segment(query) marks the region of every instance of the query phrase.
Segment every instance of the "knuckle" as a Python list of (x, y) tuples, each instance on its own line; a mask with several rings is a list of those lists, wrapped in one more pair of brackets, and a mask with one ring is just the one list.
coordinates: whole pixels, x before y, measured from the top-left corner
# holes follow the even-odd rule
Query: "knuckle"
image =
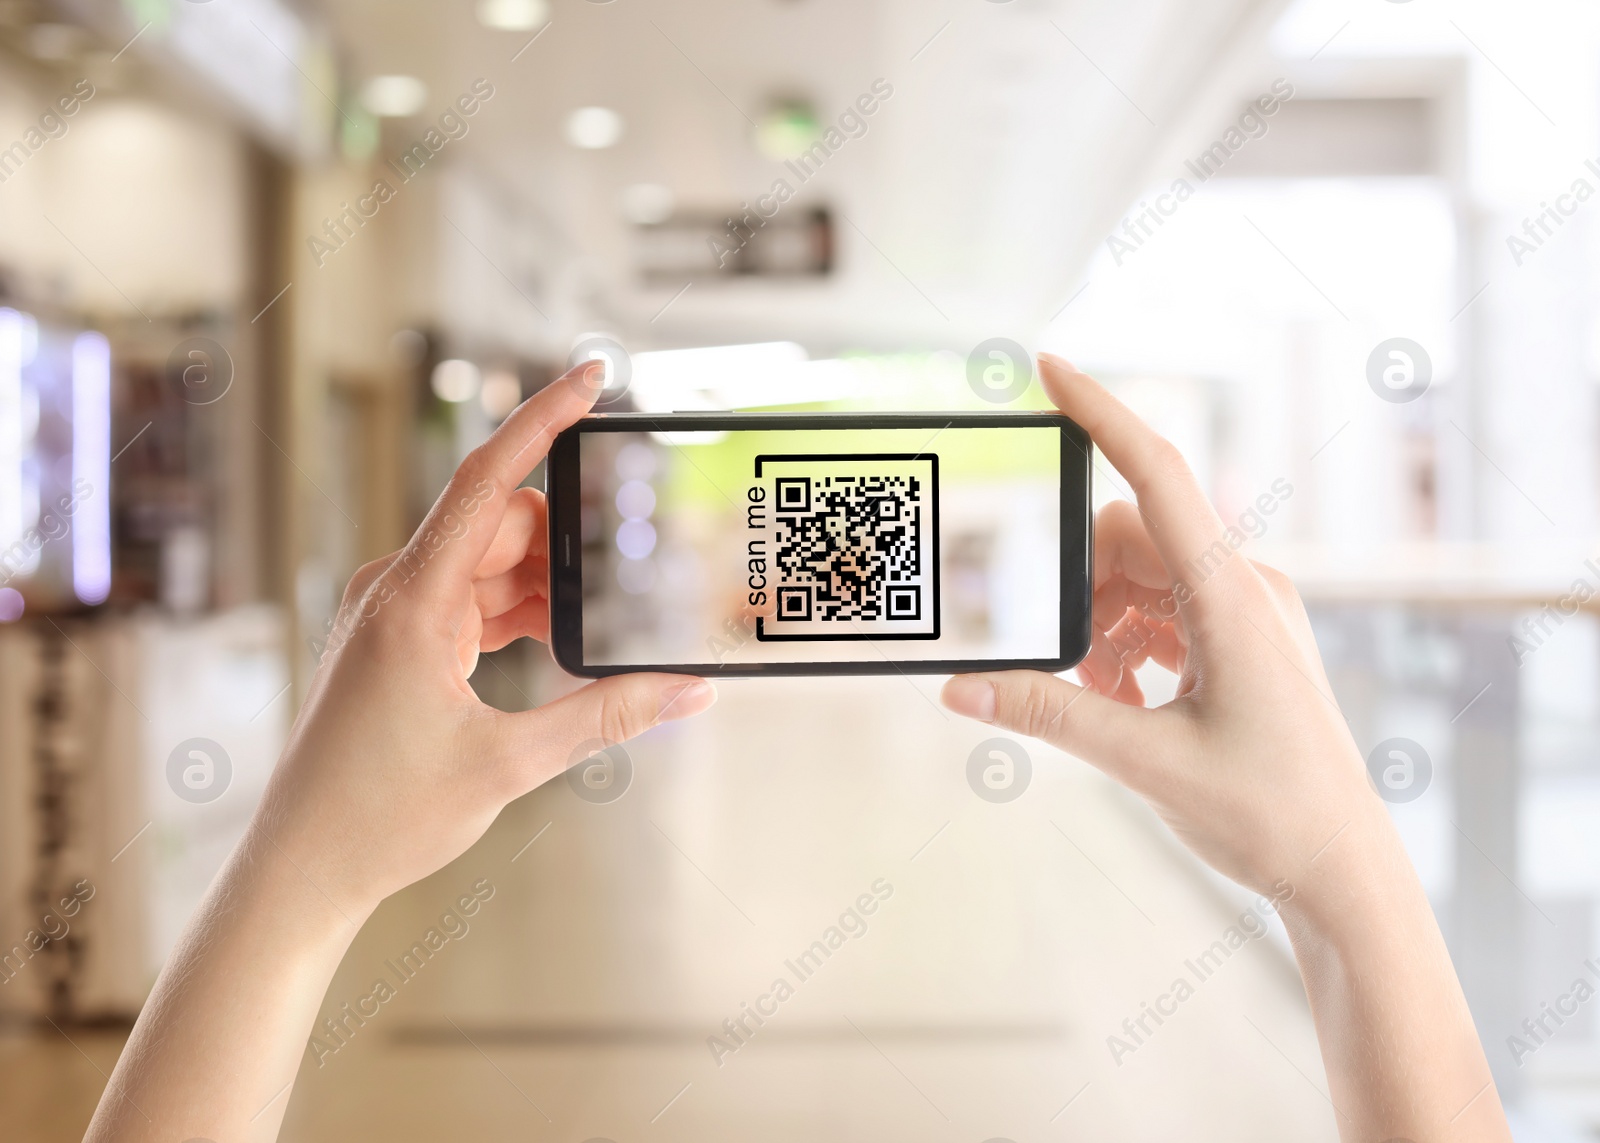
[(1253, 561), (1255, 568), (1270, 589), (1276, 594), (1286, 600), (1298, 597), (1298, 592), (1289, 576), (1278, 569), (1266, 564)]
[(339, 620), (347, 625), (364, 626), (396, 597), (393, 569), (402, 552), (397, 552), (378, 560), (372, 561), (360, 567), (347, 586), (338, 610)]
[(492, 455), (487, 442), (470, 451), (460, 464), (445, 491), (435, 505), (434, 514), (453, 510), (479, 496), (478, 490), (487, 485), (498, 490), (500, 485), (497, 479)]
[(1151, 454), (1152, 463), (1158, 475), (1165, 480), (1187, 479), (1191, 474), (1187, 461), (1177, 446), (1165, 438), (1157, 437), (1152, 447)]
[(349, 609), (364, 595), (394, 555), (385, 558), (368, 562), (358, 568), (347, 583), (341, 599), (340, 610)]
[(1229, 582), (1240, 598), (1256, 602), (1268, 601), (1274, 604), (1279, 602), (1283, 593), (1278, 580), (1285, 577), (1266, 574), (1259, 565), (1245, 556), (1236, 561), (1237, 566)]
[(1268, 565), (1256, 563), (1255, 567), (1275, 603), (1290, 616), (1301, 621), (1309, 622), (1304, 602), (1291, 578), (1281, 571)]
[(1013, 698), (1006, 721), (1017, 731), (1029, 737), (1048, 740), (1058, 729), (1065, 709), (1060, 689), (1053, 677), (1035, 673), (1021, 682), (1022, 686), (1012, 692)]
[(462, 481), (469, 484), (490, 475), (491, 466), (487, 443), (476, 446), (469, 451), (459, 466), (457, 472)]
[(653, 726), (655, 711), (653, 694), (649, 698), (634, 688), (615, 688), (602, 695), (599, 712), (599, 736), (608, 743), (621, 743), (634, 737)]

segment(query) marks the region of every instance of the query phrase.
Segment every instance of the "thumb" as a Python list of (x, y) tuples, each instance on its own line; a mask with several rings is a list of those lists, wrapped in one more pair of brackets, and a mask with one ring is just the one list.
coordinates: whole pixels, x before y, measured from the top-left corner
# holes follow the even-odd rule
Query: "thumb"
[(1123, 784), (1138, 789), (1140, 772), (1151, 765), (1151, 740), (1159, 712), (1133, 707), (1043, 672), (1026, 670), (952, 676), (940, 693), (944, 705), (955, 713), (1044, 741), (1099, 768)]
[(512, 764), (519, 771), (515, 784), (524, 791), (541, 784), (597, 751), (634, 738), (662, 722), (690, 717), (709, 708), (717, 699), (716, 689), (704, 679), (656, 673), (630, 673), (599, 680), (540, 708), (507, 716), (511, 728)]

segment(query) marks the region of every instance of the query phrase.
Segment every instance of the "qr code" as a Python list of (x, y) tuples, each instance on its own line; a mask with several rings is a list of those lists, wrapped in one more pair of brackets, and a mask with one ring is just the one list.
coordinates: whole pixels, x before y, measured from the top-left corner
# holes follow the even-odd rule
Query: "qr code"
[(757, 475), (770, 482), (771, 519), (769, 533), (774, 570), (772, 623), (757, 625), (762, 638), (937, 638), (937, 458), (930, 455), (846, 455), (757, 457)]

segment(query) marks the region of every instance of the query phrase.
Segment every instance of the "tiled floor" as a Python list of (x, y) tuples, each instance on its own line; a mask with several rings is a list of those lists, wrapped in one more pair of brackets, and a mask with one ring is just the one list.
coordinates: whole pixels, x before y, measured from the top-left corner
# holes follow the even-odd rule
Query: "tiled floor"
[[(308, 1052), (282, 1134), (298, 1143), (357, 1139), (768, 1140), (1072, 1139), (1308, 1143), (1336, 1137), (1308, 1015), (1287, 955), (1269, 939), (1246, 944), (1134, 1050), (1115, 1060), (1106, 1039), (1174, 983), (1244, 908), (1180, 856), (1133, 802), (1091, 769), (1030, 742), (1033, 780), (1021, 798), (997, 805), (968, 787), (966, 765), (985, 728), (946, 718), (932, 701), (938, 680), (888, 679), (725, 684), (713, 717), (661, 728), (629, 749), (636, 773), (625, 795), (608, 805), (583, 801), (561, 780), (521, 801), (460, 861), (385, 905), (359, 937), (327, 996), (325, 1015), (370, 987), (469, 885), (487, 878), (495, 894), (384, 1008), (319, 1065)], [(48, 1036), (0, 1041), (0, 1095), (10, 1139), (77, 1139), (119, 1048), (119, 1036), (74, 1032), (77, 1049), (50, 1030)], [(782, 977), (794, 992), (720, 1065), (707, 1041)], [(809, 974), (786, 967), (837, 923), (858, 931)], [(876, 884), (880, 900), (862, 925), (838, 918)]]

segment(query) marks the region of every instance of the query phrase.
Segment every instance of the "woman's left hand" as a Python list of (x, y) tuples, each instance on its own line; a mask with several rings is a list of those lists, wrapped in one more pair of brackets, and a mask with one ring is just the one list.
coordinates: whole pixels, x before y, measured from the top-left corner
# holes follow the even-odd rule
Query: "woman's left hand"
[(544, 706), (521, 713), (503, 713), (480, 702), (468, 681), (481, 651), (499, 649), (520, 636), (548, 639), (548, 559), (544, 495), (519, 486), (559, 433), (589, 411), (602, 366), (590, 363), (573, 370), (516, 409), (490, 438), (468, 456), (404, 550), (360, 568), (348, 587), (326, 652), (257, 815), (257, 826), (343, 913), (362, 916), (386, 896), (442, 867), (476, 842), (507, 803), (565, 770), (583, 743), (626, 741), (664, 720), (688, 717), (711, 706), (716, 692), (705, 680), (662, 674), (629, 674), (597, 681)]

